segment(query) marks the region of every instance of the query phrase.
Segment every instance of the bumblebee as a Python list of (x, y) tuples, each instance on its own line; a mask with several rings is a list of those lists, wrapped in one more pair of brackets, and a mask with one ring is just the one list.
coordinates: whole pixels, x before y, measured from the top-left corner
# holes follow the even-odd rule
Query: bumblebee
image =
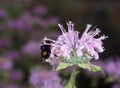
[[(45, 41), (41, 44), (40, 48), (41, 52), (41, 62), (43, 62), (50, 57), (51, 49), (51, 45), (49, 45), (51, 42), (52, 41), (47, 40), (43, 40)], [(48, 44), (48, 45), (44, 44), (44, 42)]]

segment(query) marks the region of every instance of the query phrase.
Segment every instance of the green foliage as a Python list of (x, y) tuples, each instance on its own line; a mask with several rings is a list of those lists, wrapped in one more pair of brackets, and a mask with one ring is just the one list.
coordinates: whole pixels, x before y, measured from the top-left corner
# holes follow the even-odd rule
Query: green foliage
[(59, 70), (67, 68), (68, 66), (72, 66), (72, 64), (66, 63), (60, 63), (56, 70)]
[[(68, 82), (65, 86), (64, 88), (72, 88), (72, 85), (74, 81), (73, 77), (73, 73), (72, 73)], [(77, 86), (73, 87), (76, 88), (76, 87)], [(77, 73), (76, 71), (75, 74)]]
[(78, 65), (80, 68), (87, 69), (90, 71), (97, 72), (98, 71), (102, 71), (103, 72), (101, 67), (96, 65), (85, 63), (87, 64), (83, 64), (79, 63)]
[(88, 64), (83, 64), (79, 63), (78, 66), (81, 68), (91, 70), (90, 65)]
[(91, 65), (91, 71), (95, 72), (100, 71), (102, 71), (102, 68), (99, 66), (91, 64), (90, 67)]

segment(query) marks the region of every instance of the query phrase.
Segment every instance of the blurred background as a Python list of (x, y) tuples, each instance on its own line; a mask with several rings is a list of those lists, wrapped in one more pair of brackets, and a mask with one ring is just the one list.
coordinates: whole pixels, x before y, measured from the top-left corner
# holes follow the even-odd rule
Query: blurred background
[(87, 24), (91, 24), (96, 25), (99, 27), (103, 34), (107, 35), (109, 38), (104, 41), (105, 52), (100, 55), (100, 61), (93, 61), (93, 63), (101, 66), (105, 72), (105, 76), (100, 72), (93, 73), (86, 70), (80, 69), (80, 73), (77, 74), (76, 79), (76, 84), (77, 88), (120, 88), (120, 45), (120, 2), (116, 0), (103, 0), (99, 1), (91, 0), (0, 0), (0, 88), (62, 88), (67, 82), (70, 76), (70, 69), (62, 71), (57, 72), (51, 71), (52, 67), (47, 63), (41, 63), (40, 56), (40, 46), (42, 39), (46, 36), (55, 40), (59, 34), (61, 34), (57, 24), (60, 23), (66, 26), (66, 22), (71, 21), (75, 24), (75, 30), (80, 31), (80, 35), (84, 30)]

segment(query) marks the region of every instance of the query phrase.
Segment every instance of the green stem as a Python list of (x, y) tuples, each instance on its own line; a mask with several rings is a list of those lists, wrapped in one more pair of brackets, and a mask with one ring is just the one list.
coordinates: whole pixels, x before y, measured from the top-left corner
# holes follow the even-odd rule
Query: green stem
[(72, 76), (73, 81), (72, 86), (72, 88), (75, 88), (75, 81), (76, 73), (75, 75), (76, 68), (75, 64), (73, 67)]

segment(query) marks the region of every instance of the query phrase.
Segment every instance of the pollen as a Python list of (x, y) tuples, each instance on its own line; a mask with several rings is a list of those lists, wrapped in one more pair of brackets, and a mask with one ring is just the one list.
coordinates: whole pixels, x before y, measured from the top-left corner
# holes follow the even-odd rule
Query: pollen
[(47, 52), (45, 50), (43, 53), (43, 56), (47, 55)]

